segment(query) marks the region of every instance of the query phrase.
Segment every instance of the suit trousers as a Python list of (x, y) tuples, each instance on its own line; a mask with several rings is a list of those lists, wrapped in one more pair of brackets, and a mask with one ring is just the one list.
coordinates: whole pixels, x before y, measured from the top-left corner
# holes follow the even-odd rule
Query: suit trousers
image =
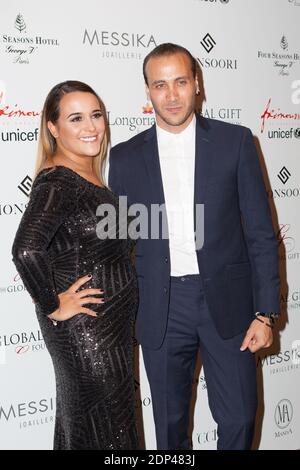
[(199, 350), (204, 370), (210, 410), (217, 425), (218, 442), (216, 448), (224, 450), (250, 450), (253, 437), (257, 402), (256, 368), (255, 357), (248, 349), (241, 353), (240, 347), (246, 331), (230, 339), (222, 339), (217, 332), (209, 312), (205, 299), (200, 275), (189, 275), (180, 277), (171, 277), (169, 314), (165, 338), (161, 347), (155, 350), (142, 347), (143, 357), (151, 391), (156, 432), (157, 448), (162, 450), (189, 449), (190, 445), (188, 434), (190, 405), (195, 364)]

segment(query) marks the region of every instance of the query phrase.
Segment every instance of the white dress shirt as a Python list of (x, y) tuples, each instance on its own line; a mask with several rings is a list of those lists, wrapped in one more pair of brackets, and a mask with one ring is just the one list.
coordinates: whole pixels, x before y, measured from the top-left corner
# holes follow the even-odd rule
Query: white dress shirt
[(163, 129), (156, 125), (159, 156), (163, 185), (168, 225), (170, 253), (171, 273), (172, 276), (181, 276), (189, 274), (199, 274), (197, 259), (195, 248), (194, 221), (194, 189), (195, 155), (196, 119), (195, 115), (188, 127), (178, 134), (171, 133)]

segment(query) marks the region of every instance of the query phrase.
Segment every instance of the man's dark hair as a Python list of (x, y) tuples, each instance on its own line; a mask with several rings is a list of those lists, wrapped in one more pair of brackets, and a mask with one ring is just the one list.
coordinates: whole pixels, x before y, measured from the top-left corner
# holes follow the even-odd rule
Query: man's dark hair
[(158, 46), (151, 51), (145, 58), (143, 64), (143, 74), (145, 82), (148, 86), (148, 83), (146, 73), (146, 66), (149, 60), (152, 58), (171, 55), (179, 53), (185, 54), (190, 59), (192, 72), (194, 79), (196, 76), (196, 60), (188, 50), (182, 46), (176, 44), (170, 43), (163, 43)]

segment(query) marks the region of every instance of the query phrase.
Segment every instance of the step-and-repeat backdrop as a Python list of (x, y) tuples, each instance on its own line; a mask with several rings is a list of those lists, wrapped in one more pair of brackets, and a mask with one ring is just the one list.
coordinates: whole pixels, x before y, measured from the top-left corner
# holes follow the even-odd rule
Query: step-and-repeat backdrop
[[(69, 79), (81, 80), (91, 85), (102, 97), (107, 107), (113, 144), (126, 140), (154, 123), (152, 108), (146, 102), (142, 73), (142, 60), (149, 51), (161, 42), (175, 42), (188, 48), (197, 59), (202, 71), (205, 100), (202, 108), (203, 116), (249, 126), (254, 134), (261, 161), (278, 241), (282, 281), (282, 318), (272, 348), (257, 354), (257, 370), (260, 401), (254, 447), (262, 449), (295, 449), (300, 447), (300, 279), (300, 229), (299, 212), (300, 190), (300, 45), (299, 40), (300, 0), (154, 0), (150, 2), (134, 0), (87, 0), (82, 4), (69, 1), (53, 0), (49, 2), (12, 0), (2, 3), (0, 19), (0, 215), (1, 233), (0, 256), (1, 261), (0, 292), (1, 311), (0, 324), (0, 449), (51, 449), (55, 407), (55, 392), (53, 368), (35, 317), (34, 306), (11, 260), (11, 247), (15, 232), (28, 202), (32, 181), (41, 108), (47, 93), (54, 84)], [(195, 450), (216, 449), (217, 430), (208, 408), (205, 376), (199, 364), (195, 377), (193, 442)], [(136, 373), (136, 402), (141, 438), (147, 449), (155, 449), (151, 396), (140, 353)]]

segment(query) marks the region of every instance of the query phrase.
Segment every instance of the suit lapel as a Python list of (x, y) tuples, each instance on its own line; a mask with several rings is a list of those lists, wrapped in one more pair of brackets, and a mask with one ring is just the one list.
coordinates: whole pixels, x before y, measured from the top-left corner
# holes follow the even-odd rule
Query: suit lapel
[(210, 172), (210, 170), (212, 159), (212, 146), (210, 140), (210, 133), (209, 131), (210, 127), (206, 119), (199, 115), (196, 115), (196, 139), (195, 162), (194, 187), (194, 204), (200, 204), (205, 202), (205, 191)]
[[(201, 116), (196, 114), (196, 137), (195, 160), (194, 189), (194, 203), (204, 203), (205, 189), (209, 175), (212, 158), (212, 150), (210, 140), (210, 127), (207, 120)], [(143, 155), (146, 166), (151, 187), (153, 202), (161, 204), (165, 203), (162, 178), (158, 150), (156, 128), (154, 124), (145, 135), (143, 150)]]
[(148, 132), (145, 137), (143, 148), (143, 155), (144, 159), (147, 169), (151, 190), (152, 197), (151, 198), (151, 203), (160, 204), (164, 204), (165, 200), (163, 186), (160, 164), (158, 150), (157, 137), (155, 124)]
[[(199, 115), (197, 115), (196, 128), (196, 139), (195, 162), (194, 187), (194, 225), (196, 249), (200, 257), (202, 252), (203, 244), (205, 241), (205, 217), (206, 189), (212, 163), (212, 144), (210, 140), (209, 126), (208, 121), (203, 118)], [(204, 209), (204, 212), (198, 209), (200, 204), (205, 205), (200, 209)], [(200, 273), (201, 271), (200, 267), (199, 265)]]
[[(205, 204), (205, 190), (209, 178), (213, 155), (210, 133), (210, 127), (208, 121), (200, 115), (196, 115), (196, 136), (195, 159), (194, 188), (194, 227), (196, 228), (195, 220), (196, 210), (196, 204)], [(158, 150), (157, 138), (155, 125), (148, 131), (145, 136), (143, 148), (143, 156), (146, 167), (151, 188), (151, 199), (148, 201), (153, 204), (165, 204), (163, 185)]]

